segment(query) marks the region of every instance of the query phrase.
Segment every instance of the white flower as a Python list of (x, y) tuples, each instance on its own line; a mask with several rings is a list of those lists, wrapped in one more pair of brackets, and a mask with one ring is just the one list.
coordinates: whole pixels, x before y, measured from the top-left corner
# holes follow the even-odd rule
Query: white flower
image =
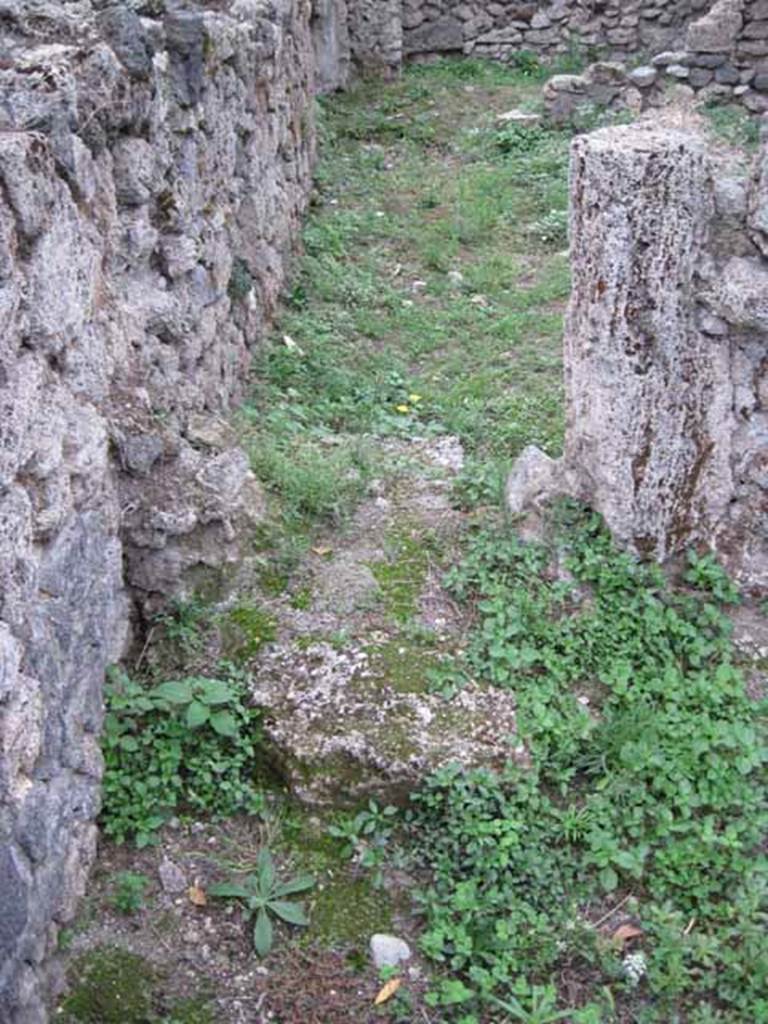
[(641, 952), (627, 954), (623, 959), (622, 964), (626, 978), (633, 987), (638, 985), (647, 972), (647, 964), (645, 955)]

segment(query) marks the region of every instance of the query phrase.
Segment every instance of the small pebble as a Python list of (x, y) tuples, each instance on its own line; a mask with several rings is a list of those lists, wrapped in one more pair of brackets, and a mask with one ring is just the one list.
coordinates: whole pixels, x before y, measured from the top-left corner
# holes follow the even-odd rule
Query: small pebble
[(174, 862), (166, 857), (161, 863), (158, 870), (159, 877), (163, 890), (168, 893), (173, 894), (182, 892), (187, 886), (187, 880), (181, 868)]
[(370, 949), (373, 962), (377, 970), (386, 967), (394, 967), (411, 957), (411, 949), (405, 941), (395, 936), (379, 933), (373, 935), (370, 940)]

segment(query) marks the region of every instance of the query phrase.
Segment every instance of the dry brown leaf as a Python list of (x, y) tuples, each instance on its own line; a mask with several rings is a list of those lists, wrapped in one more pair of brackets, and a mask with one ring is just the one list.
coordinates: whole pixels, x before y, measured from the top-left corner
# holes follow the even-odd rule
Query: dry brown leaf
[(196, 906), (205, 906), (207, 903), (207, 898), (203, 889), (196, 884), (190, 886), (188, 889), (188, 898), (191, 903)]
[(395, 977), (386, 982), (377, 995), (374, 1001), (374, 1005), (380, 1005), (390, 1000), (400, 987), (403, 979)]
[(612, 936), (612, 941), (619, 946), (631, 939), (639, 937), (643, 935), (643, 930), (631, 924), (627, 923), (618, 927)]
[(313, 553), (319, 556), (323, 557), (331, 554), (333, 550), (331, 547), (325, 546), (318, 546), (311, 549)]

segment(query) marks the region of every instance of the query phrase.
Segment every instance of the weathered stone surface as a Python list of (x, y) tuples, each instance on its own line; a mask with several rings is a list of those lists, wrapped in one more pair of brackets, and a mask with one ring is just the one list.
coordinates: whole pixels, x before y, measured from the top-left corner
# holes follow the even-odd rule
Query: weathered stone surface
[(259, 515), (264, 502), (244, 456), (217, 428), (217, 415), (240, 395), (250, 354), (273, 310), (311, 182), (313, 60), (307, 2), (246, 0), (187, 9), (178, 4), (160, 21), (147, 4), (41, 3), (4, 6), (0, 87), (0, 488), (0, 895), (0, 1018), (6, 1024), (45, 1020), (46, 962), (59, 926), (72, 916), (94, 853), (101, 767), (99, 748), (104, 668), (125, 649), (129, 618), (128, 590), (150, 610), (171, 593), (183, 593), (202, 569), (217, 572), (238, 554), (240, 538)]
[(438, 20), (426, 22), (406, 35), (404, 39), (404, 53), (408, 54), (424, 52), (435, 53), (451, 51), (461, 51), (464, 44), (464, 38), (462, 22), (453, 17), (445, 16)]
[(385, 967), (396, 967), (401, 963), (410, 959), (412, 955), (409, 945), (403, 940), (396, 936), (380, 933), (371, 936), (370, 944), (371, 957), (375, 967), (379, 970)]
[(171, 894), (176, 894), (184, 891), (189, 883), (183, 870), (173, 861), (165, 857), (160, 864), (158, 870), (158, 875), (164, 891)]
[(509, 511), (514, 517), (543, 506), (550, 501), (557, 483), (557, 463), (534, 445), (528, 445), (516, 460), (506, 484), (506, 503)]
[(656, 68), (646, 65), (633, 69), (628, 76), (631, 82), (639, 88), (645, 89), (651, 86), (656, 82), (658, 75)]
[(754, 165), (754, 176), (748, 202), (749, 207), (748, 226), (752, 240), (766, 258), (768, 255), (768, 148), (763, 146)]
[(350, 806), (368, 796), (388, 801), (402, 801), (425, 774), (446, 763), (460, 763), (468, 766), (491, 765), (524, 753), (515, 747), (515, 708), (512, 694), (471, 683), (449, 702), (421, 687), (407, 693), (373, 671), (367, 653), (356, 646), (338, 650), (326, 643), (316, 643), (303, 650), (277, 647), (262, 656), (253, 682), (252, 701), (264, 710), (264, 728), (276, 753), (278, 768), (296, 797), (307, 804)]
[[(758, 592), (768, 589), (768, 415), (768, 363), (764, 345), (768, 327), (768, 269), (765, 214), (767, 143), (763, 144), (751, 183), (745, 184), (739, 165), (717, 150), (707, 155), (705, 141), (677, 114), (670, 127), (655, 128), (649, 119), (627, 128), (606, 129), (574, 140), (571, 166), (573, 290), (566, 324), (565, 359), (568, 422), (564, 458), (556, 463), (528, 449), (513, 469), (506, 502), (528, 528), (540, 505), (559, 493), (570, 493), (600, 510), (618, 540), (640, 554), (663, 558), (696, 543), (712, 544), (738, 579)], [(756, 255), (746, 240), (747, 226), (762, 255)]]
[(398, 73), (403, 58), (403, 33), (402, 10), (400, 0), (355, 0), (349, 6), (349, 35), (352, 59), (356, 67), (364, 71), (376, 71), (388, 77)]
[(690, 50), (716, 53), (727, 52), (732, 49), (742, 29), (742, 16), (743, 0), (718, 0), (707, 14), (690, 25), (687, 36), (687, 45)]
[(347, 0), (350, 16), (352, 57), (359, 66), (385, 65), (392, 71), (405, 57), (461, 50), (505, 61), (512, 60), (521, 49), (533, 51), (547, 59), (567, 51), (572, 39), (579, 38), (586, 45), (600, 46), (613, 59), (639, 52), (653, 53), (679, 46), (688, 24), (701, 15), (702, 3), (692, 0), (666, 5), (664, 9), (635, 0), (605, 0), (597, 6), (589, 0), (543, 0), (539, 3), (513, 3), (484, 0), (405, 0), (397, 6), (386, 0), (374, 14), (371, 10), (371, 0)]
[(764, 332), (768, 331), (768, 269), (761, 260), (752, 258), (734, 257), (727, 262), (723, 269), (717, 292), (718, 298), (716, 312), (729, 323), (739, 328)]
[(349, 80), (351, 60), (348, 20), (347, 0), (314, 0), (311, 24), (315, 58), (315, 84), (318, 92), (325, 93), (344, 88)]
[(701, 335), (693, 317), (696, 260), (705, 243), (713, 208), (703, 147), (697, 139), (677, 131), (656, 131), (646, 127), (606, 129), (575, 141), (572, 158), (572, 249), (574, 285), (567, 321), (565, 348), (568, 427), (565, 460), (572, 489), (601, 512), (617, 538), (644, 554), (662, 558), (694, 540), (708, 538), (726, 508), (731, 491), (728, 437), (721, 427), (727, 416), (730, 390), (726, 352)]

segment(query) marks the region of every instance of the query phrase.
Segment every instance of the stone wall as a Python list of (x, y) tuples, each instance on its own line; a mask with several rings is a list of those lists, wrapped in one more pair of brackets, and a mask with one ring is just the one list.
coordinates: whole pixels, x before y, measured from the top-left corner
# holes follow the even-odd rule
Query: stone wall
[(592, 108), (630, 109), (637, 112), (651, 106), (662, 106), (672, 85), (674, 95), (695, 99), (700, 103), (719, 103), (738, 102), (754, 113), (765, 113), (768, 109), (768, 3), (763, 0), (719, 0), (703, 15), (688, 26), (682, 47), (653, 54), (647, 64), (631, 68), (616, 62), (597, 62), (580, 75), (555, 75), (545, 86), (543, 95), (545, 108), (554, 123), (564, 123)]
[(558, 492), (574, 495), (601, 512), (616, 539), (640, 554), (663, 559), (696, 545), (714, 546), (739, 581), (759, 594), (768, 589), (768, 140), (750, 175), (739, 164), (711, 151), (695, 123), (656, 127), (657, 116), (634, 125), (607, 129), (574, 140), (571, 165), (573, 290), (565, 330), (567, 425), (565, 456), (558, 464), (529, 449), (514, 468), (507, 491), (512, 510), (522, 513)]
[(71, 917), (94, 851), (101, 765), (98, 743), (104, 670), (123, 650), (129, 625), (128, 590), (146, 608), (238, 555), (238, 537), (260, 513), (261, 495), (246, 460), (216, 416), (241, 394), (250, 355), (275, 304), (308, 193), (313, 152), (310, 0), (230, 0), (226, 2), (162, 4), (152, 0), (7, 0), (0, 4), (0, 646), (0, 1017), (5, 1024), (44, 1022), (47, 975), (42, 969), (60, 924)]
[(601, 56), (612, 59), (668, 46), (680, 40), (686, 22), (709, 5), (710, 0), (584, 0), (530, 0), (467, 0), (457, 3), (452, 0), (403, 0), (404, 50), (405, 55), (452, 51), (510, 61), (522, 48), (549, 58), (572, 49), (582, 52), (599, 51)]
[[(638, 53), (652, 53), (668, 47), (682, 45), (687, 24), (711, 6), (712, 0), (517, 0), (367, 0), (316, 0), (316, 38), (324, 42), (319, 48), (321, 88), (325, 91), (345, 87), (350, 66), (360, 71), (395, 75), (405, 60), (424, 59), (441, 54), (473, 55), (510, 62), (524, 50), (547, 61), (569, 52), (576, 58), (599, 56), (604, 59), (622, 59)], [(328, 62), (328, 54), (338, 54)]]

